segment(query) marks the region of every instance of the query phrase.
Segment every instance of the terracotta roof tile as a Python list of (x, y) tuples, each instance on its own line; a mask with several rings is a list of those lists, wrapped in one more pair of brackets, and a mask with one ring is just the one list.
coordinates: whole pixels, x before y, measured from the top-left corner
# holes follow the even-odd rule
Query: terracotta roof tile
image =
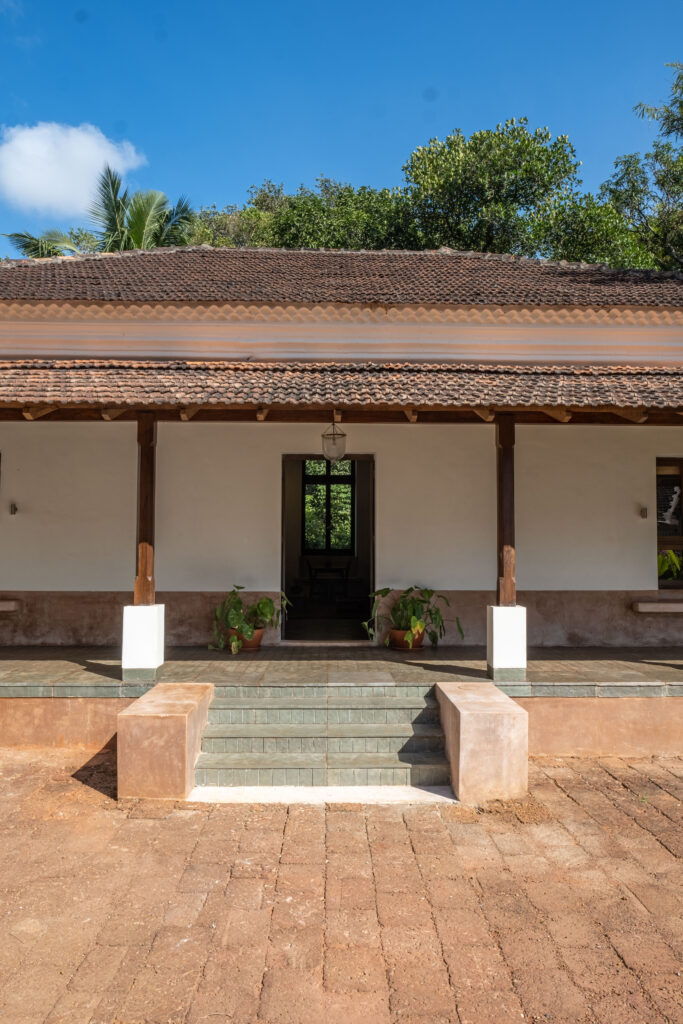
[(365, 362), (224, 362), (85, 360), (16, 360), (0, 362), (0, 406), (19, 406), (46, 403), (62, 407), (93, 406), (176, 407), (190, 405), (233, 407), (247, 406), (394, 407), (457, 408), (488, 405), (497, 408), (567, 406), (583, 410), (602, 406), (683, 410), (683, 367), (568, 366)]
[(683, 307), (683, 274), (615, 270), (599, 265), (559, 263), (500, 255), (443, 250), (418, 252), (390, 251), (288, 250), (213, 248), (202, 246), (0, 264), (0, 301), (195, 302), (305, 303), (495, 305), (613, 307)]

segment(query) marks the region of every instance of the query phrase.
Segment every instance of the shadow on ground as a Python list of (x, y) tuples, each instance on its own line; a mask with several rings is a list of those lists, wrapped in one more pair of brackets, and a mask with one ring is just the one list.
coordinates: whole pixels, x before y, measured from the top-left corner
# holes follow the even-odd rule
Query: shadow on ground
[(116, 751), (115, 746), (107, 746), (91, 756), (87, 762), (80, 767), (72, 774), (72, 778), (82, 784), (114, 800), (117, 798)]

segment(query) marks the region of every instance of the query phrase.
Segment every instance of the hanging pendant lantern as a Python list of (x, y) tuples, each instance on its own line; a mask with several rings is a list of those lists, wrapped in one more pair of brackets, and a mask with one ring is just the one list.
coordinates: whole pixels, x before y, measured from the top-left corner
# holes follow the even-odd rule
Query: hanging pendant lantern
[(327, 430), (322, 435), (322, 449), (324, 458), (331, 462), (335, 462), (343, 458), (346, 450), (346, 435), (334, 421)]

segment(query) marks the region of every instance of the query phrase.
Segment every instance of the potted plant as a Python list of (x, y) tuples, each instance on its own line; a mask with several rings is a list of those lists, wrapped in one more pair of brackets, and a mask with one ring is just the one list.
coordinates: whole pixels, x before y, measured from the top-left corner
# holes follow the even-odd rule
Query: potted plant
[[(421, 648), (426, 633), (433, 647), (437, 646), (439, 639), (446, 635), (443, 614), (438, 602), (450, 607), (448, 599), (442, 595), (437, 595), (433, 589), (412, 586), (400, 592), (388, 611), (380, 611), (380, 605), (394, 589), (388, 587), (375, 591), (370, 595), (374, 600), (370, 618), (362, 624), (370, 639), (375, 640), (388, 625), (385, 641), (386, 646), (401, 650)], [(461, 637), (465, 637), (459, 620), (456, 616), (456, 624)]]
[(232, 590), (214, 611), (213, 629), (215, 644), (210, 644), (210, 649), (224, 650), (229, 646), (231, 653), (236, 654), (241, 650), (257, 650), (260, 646), (265, 628), (270, 626), (275, 627), (279, 625), (281, 614), (285, 614), (289, 602), (283, 591), (280, 595), (281, 603), (278, 608), (269, 596), (262, 597), (253, 603), (245, 606), (240, 591), (244, 590), (244, 586), (234, 585)]
[(659, 586), (663, 588), (672, 587), (680, 588), (683, 583), (683, 565), (681, 559), (677, 553), (673, 550), (665, 550), (659, 552), (657, 557)]

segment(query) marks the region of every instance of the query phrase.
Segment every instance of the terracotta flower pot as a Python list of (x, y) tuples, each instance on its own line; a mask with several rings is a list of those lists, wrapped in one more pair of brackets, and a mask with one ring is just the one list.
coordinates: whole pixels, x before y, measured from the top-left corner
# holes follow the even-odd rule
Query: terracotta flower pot
[(413, 636), (412, 649), (405, 637), (408, 630), (390, 629), (390, 645), (392, 649), (403, 650), (418, 649), (422, 647), (424, 638), (424, 630), (419, 632)]
[(242, 642), (242, 646), (239, 651), (248, 651), (259, 650), (264, 632), (264, 628), (255, 628), (253, 637), (249, 639), (246, 638), (235, 629), (229, 629), (228, 632), (230, 636), (237, 636)]

